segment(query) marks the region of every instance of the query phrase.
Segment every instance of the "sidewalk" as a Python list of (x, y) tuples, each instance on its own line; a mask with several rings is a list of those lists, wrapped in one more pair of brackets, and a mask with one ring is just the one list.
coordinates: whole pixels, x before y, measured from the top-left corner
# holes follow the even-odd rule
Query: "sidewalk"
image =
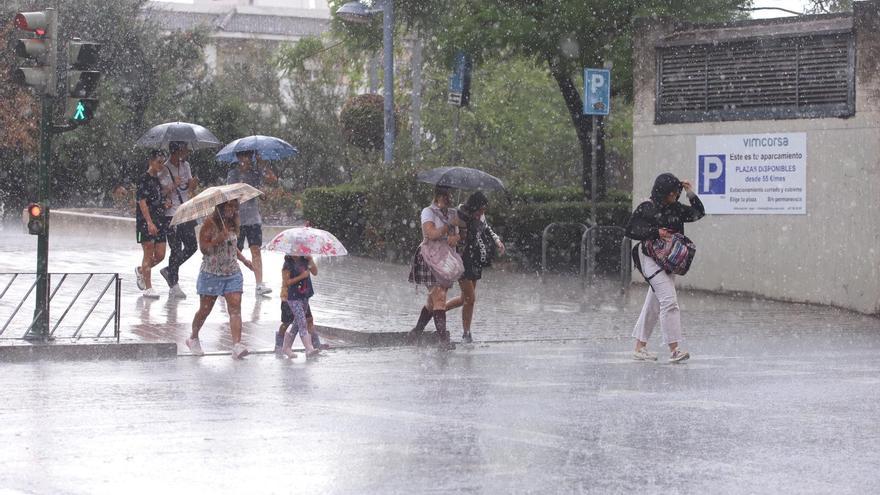
[[(579, 339), (616, 341), (609, 346), (627, 348), (630, 334), (647, 290), (645, 285), (633, 285), (627, 293), (621, 295), (618, 284), (607, 281), (583, 290), (579, 278), (569, 275), (549, 275), (544, 285), (536, 274), (487, 270), (479, 283), (473, 333), (477, 341), (518, 341)], [(153, 282), (163, 296), (159, 300), (144, 299), (135, 287), (133, 269), (140, 259), (140, 248), (132, 238), (75, 236), (53, 237), (50, 242), (50, 272), (119, 272), (124, 279), (122, 295), (122, 339), (147, 342), (178, 342), (181, 351), (197, 306), (195, 283), (202, 258), (198, 252), (181, 270), (181, 286), (190, 295), (186, 300), (168, 299), (165, 283), (154, 268)], [(406, 332), (413, 326), (426, 296), (425, 289), (407, 283), (408, 266), (355, 257), (320, 260), (320, 273), (314, 280), (316, 295), (311, 302), (317, 325), (363, 333)], [(781, 333), (838, 335), (850, 331), (880, 331), (880, 319), (833, 308), (685, 291), (680, 296), (686, 339), (693, 341), (712, 336), (735, 336), (745, 331), (758, 337), (769, 338)], [(271, 350), (280, 320), (280, 274), (282, 255), (263, 252), (264, 278), (275, 291), (270, 297), (255, 297), (253, 275), (246, 269), (242, 312), (244, 339), (252, 350)], [(34, 271), (36, 237), (5, 231), (0, 242), (0, 272)], [(228, 351), (231, 345), (223, 304), (221, 299), (201, 331), (205, 351)], [(446, 316), (453, 338), (461, 335), (460, 309)], [(8, 302), (0, 301), (0, 318), (9, 311)], [(695, 356), (703, 350), (687, 343)], [(652, 346), (658, 348), (659, 332)], [(449, 297), (459, 292), (455, 287)]]

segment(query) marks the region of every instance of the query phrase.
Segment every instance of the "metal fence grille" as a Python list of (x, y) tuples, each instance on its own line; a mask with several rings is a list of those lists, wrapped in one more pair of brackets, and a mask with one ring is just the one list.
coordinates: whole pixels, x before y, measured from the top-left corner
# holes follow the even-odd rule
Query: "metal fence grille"
[(719, 43), (661, 47), (657, 49), (658, 69), (655, 123), (794, 118), (847, 117), (854, 115), (854, 52), (852, 32), (751, 40)]
[[(49, 337), (77, 340), (81, 338), (113, 338), (119, 341), (120, 333), (120, 310), (121, 280), (117, 273), (49, 273)], [(0, 341), (28, 339), (32, 333), (35, 301), (36, 273), (0, 273)]]

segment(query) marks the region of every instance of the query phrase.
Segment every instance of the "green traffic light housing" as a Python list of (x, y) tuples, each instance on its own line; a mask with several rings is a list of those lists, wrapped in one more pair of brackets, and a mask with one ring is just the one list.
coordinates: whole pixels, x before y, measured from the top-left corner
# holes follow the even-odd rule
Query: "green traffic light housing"
[(100, 62), (100, 55), (101, 44), (82, 40), (75, 38), (68, 43), (68, 57), (69, 67), (67, 79), (68, 95), (66, 110), (66, 118), (71, 122), (77, 125), (85, 124), (91, 121), (98, 106), (97, 91), (101, 76), (98, 66)]
[(17, 56), (26, 59), (25, 66), (17, 67), (13, 72), (13, 81), (18, 84), (30, 86), (47, 96), (56, 96), (56, 64), (57, 60), (55, 39), (57, 35), (57, 13), (53, 8), (37, 12), (22, 12), (15, 15), (14, 24), (16, 28), (33, 33), (34, 37), (19, 39), (14, 43), (14, 50)]
[(45, 211), (39, 203), (32, 203), (27, 207), (28, 219), (28, 230), (30, 235), (43, 235), (46, 231), (46, 218)]

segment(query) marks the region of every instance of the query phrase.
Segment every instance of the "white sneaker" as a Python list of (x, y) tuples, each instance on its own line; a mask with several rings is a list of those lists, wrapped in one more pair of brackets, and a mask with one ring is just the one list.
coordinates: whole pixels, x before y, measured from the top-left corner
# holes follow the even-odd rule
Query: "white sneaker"
[(144, 277), (142, 273), (142, 266), (138, 266), (134, 269), (136, 277), (136, 284), (139, 290), (145, 290), (146, 286), (145, 285), (145, 281)]
[(241, 359), (248, 355), (249, 353), (248, 349), (244, 345), (239, 342), (234, 345), (232, 351), (232, 355), (233, 359)]
[(683, 362), (689, 359), (690, 356), (688, 352), (683, 350), (678, 349), (672, 353), (669, 359), (669, 362), (674, 364)]
[(148, 289), (143, 290), (142, 296), (146, 298), (150, 298), (157, 299), (160, 297), (159, 293), (152, 288), (148, 288)]
[(188, 338), (185, 342), (191, 353), (196, 356), (203, 356), (204, 352), (201, 347), (200, 342), (198, 338), (192, 339), (194, 338)]
[(257, 284), (255, 290), (255, 294), (259, 296), (264, 295), (270, 294), (273, 290), (264, 284)]
[(182, 290), (179, 286), (179, 284), (175, 284), (169, 291), (169, 295), (177, 298), (184, 299), (187, 297), (186, 293), (182, 291)]
[(655, 361), (658, 359), (655, 353), (648, 352), (646, 348), (643, 347), (637, 351), (633, 352), (632, 356), (634, 360), (645, 361)]

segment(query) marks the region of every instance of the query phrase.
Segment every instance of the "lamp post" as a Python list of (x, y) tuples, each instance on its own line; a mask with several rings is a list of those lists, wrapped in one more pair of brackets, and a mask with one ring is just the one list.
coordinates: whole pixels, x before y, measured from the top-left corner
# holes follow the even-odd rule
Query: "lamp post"
[(394, 89), (393, 32), (394, 23), (393, 0), (385, 0), (368, 6), (358, 1), (347, 2), (337, 10), (336, 15), (345, 22), (366, 23), (377, 13), (382, 12), (383, 16), (384, 83), (383, 93), (384, 99), (384, 165), (391, 165), (393, 161), (393, 155), (395, 138)]

